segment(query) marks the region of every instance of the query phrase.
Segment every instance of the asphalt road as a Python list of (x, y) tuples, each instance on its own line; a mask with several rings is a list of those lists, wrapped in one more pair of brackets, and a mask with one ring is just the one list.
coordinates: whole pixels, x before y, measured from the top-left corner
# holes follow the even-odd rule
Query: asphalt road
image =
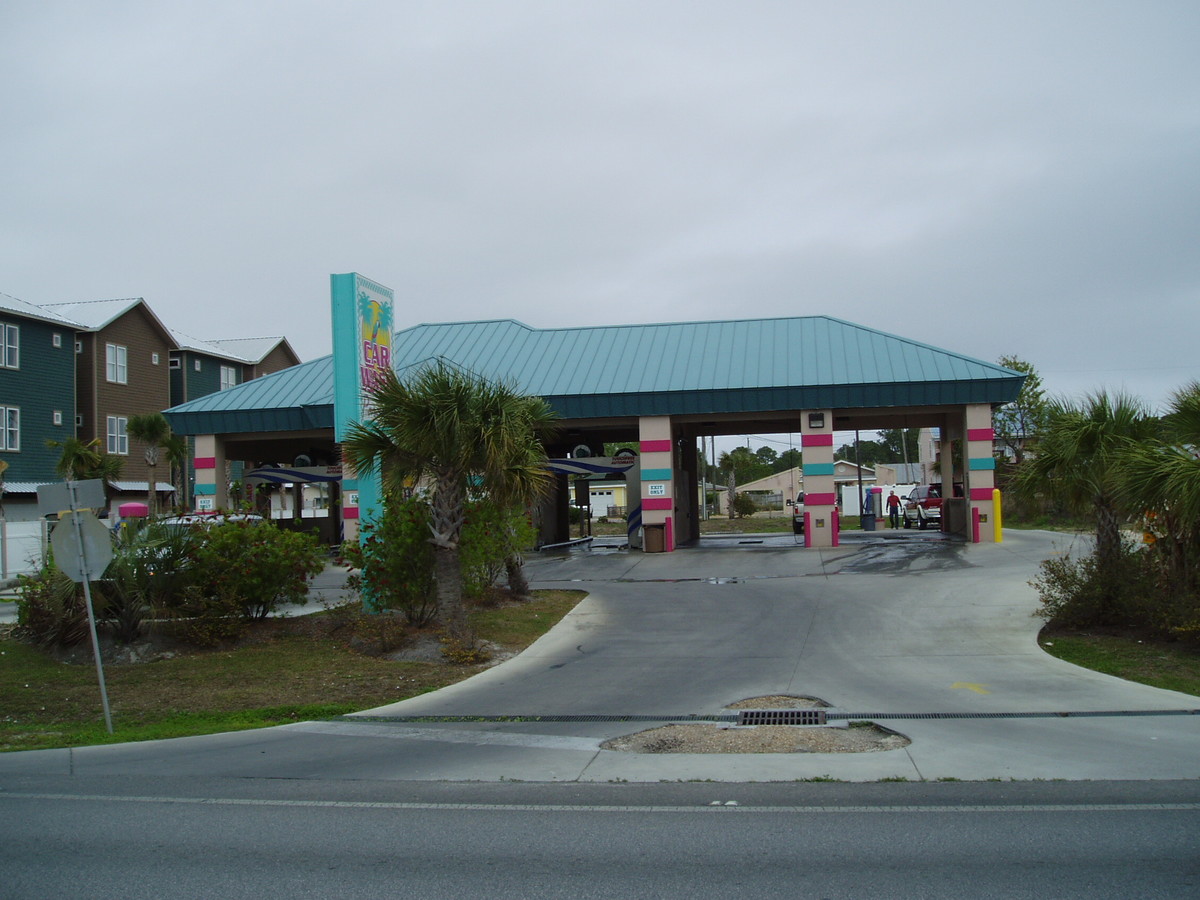
[[(700, 550), (657, 556), (599, 551), (538, 558), (528, 567), (537, 586), (584, 587), (590, 595), (562, 624), (519, 657), (461, 685), (345, 720), (172, 741), (0, 755), (0, 896), (6, 898), (277, 897), (691, 897), (733, 892), (740, 897), (1179, 897), (1200, 895), (1200, 719), (1195, 698), (1122, 682), (1058, 662), (1037, 648), (1031, 578), (1040, 559), (1064, 549), (1051, 535), (1011, 533), (1005, 544), (971, 547), (926, 536), (855, 543), (831, 551), (801, 552), (779, 538), (751, 544), (723, 538)], [(650, 726), (626, 717), (670, 718), (717, 713), (734, 700), (770, 693), (808, 694), (901, 731), (913, 740), (904, 750), (857, 754), (639, 755), (600, 750), (601, 740)]]
[(410, 785), (356, 782), (85, 777), (30, 779), (0, 794), (2, 894), (7, 898), (254, 898), (401, 897), (582, 898), (775, 897), (1040, 898), (1178, 898), (1200, 892), (1197, 846), (1200, 794), (1197, 783), (656, 785)]

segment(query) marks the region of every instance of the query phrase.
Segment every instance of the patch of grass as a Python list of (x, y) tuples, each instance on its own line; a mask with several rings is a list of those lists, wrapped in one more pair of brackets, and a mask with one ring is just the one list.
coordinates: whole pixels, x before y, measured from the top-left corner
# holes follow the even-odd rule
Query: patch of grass
[[(76, 665), (60, 662), (35, 649), (5, 636), (0, 642), (0, 750), (39, 749), (176, 737), (245, 729), (335, 716), (395, 702), (452, 684), (480, 671), (482, 666), (457, 666), (442, 662), (399, 661), (357, 652), (342, 610), (256, 623), (236, 648), (207, 651), (186, 651), (172, 658), (137, 664), (104, 665), (115, 733), (105, 731), (95, 670), (88, 651)], [(533, 601), (473, 613), (472, 621), (480, 637), (515, 651), (525, 647), (557, 622), (586, 595), (577, 591), (537, 591)]]
[(495, 608), (473, 610), (469, 617), (470, 624), (481, 637), (515, 651), (523, 650), (546, 632), (552, 624), (556, 623), (577, 605), (583, 594), (573, 590), (536, 591), (534, 600)]
[(1058, 658), (1079, 666), (1139, 683), (1193, 695), (1200, 696), (1200, 649), (1193, 644), (1171, 643), (1127, 636), (1092, 633), (1068, 633), (1043, 630), (1038, 642), (1046, 652)]

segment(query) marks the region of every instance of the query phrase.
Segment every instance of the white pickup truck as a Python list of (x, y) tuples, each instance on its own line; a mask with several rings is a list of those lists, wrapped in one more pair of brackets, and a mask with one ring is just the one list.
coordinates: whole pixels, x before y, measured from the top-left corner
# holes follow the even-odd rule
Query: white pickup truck
[(804, 533), (804, 493), (800, 492), (795, 501), (787, 501), (792, 513), (793, 533), (797, 535)]

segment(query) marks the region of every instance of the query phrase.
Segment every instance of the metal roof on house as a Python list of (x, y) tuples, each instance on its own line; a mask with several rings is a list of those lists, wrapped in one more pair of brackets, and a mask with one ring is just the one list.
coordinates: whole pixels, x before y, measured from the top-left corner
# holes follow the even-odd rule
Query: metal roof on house
[[(1009, 402), (1017, 397), (1024, 375), (1000, 366), (826, 316), (550, 329), (535, 329), (511, 319), (447, 324), (421, 324), (395, 333), (392, 360), (402, 378), (405, 371), (440, 358), (488, 379), (509, 381), (526, 393), (543, 396), (565, 419), (938, 405)], [(332, 357), (326, 357), (177, 406), (168, 413), (174, 429), (187, 434), (287, 430), (333, 426)]]
[(87, 301), (64, 303), (43, 304), (41, 308), (53, 311), (76, 322), (82, 330), (95, 331), (99, 330), (136, 306), (145, 302), (143, 298), (123, 298), (118, 299)]
[(223, 339), (207, 341), (173, 330), (171, 334), (180, 350), (196, 352), (247, 364), (258, 364), (277, 347), (287, 341), (283, 336), (267, 337)]
[(74, 330), (80, 328), (79, 323), (75, 322), (49, 310), (4, 293), (0, 293), (0, 311), (8, 312), (28, 318), (69, 327)]

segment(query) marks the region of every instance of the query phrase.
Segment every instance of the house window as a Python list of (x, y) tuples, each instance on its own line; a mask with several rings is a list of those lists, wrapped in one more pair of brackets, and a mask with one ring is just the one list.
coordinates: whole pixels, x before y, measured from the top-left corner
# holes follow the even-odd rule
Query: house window
[(19, 326), (13, 325), (4, 325), (0, 336), (3, 340), (3, 345), (0, 349), (0, 363), (4, 368), (19, 369)]
[(53, 424), (56, 426), (61, 426), (63, 423), (63, 414), (61, 410), (54, 410), (53, 413)]
[(172, 354), (169, 359), (169, 368), (173, 370), (180, 370), (182, 367), (182, 361), (180, 357)]
[(55, 348), (62, 348), (62, 335), (59, 333), (52, 333), (52, 346)]
[(237, 375), (235, 367), (222, 365), (220, 368), (220, 390), (225, 390), (237, 386)]
[(126, 384), (128, 380), (127, 355), (127, 348), (123, 346), (109, 343), (106, 347), (106, 377), (108, 382)]
[(159, 353), (155, 352), (152, 355), (152, 364), (156, 366), (160, 364), (160, 357)]
[(80, 355), (83, 351), (83, 340), (75, 340), (75, 352)]
[(197, 373), (201, 371), (201, 360), (197, 358), (194, 361), (194, 369)]
[(0, 407), (0, 450), (15, 451), (20, 451), (20, 409), (15, 407)]
[(127, 417), (108, 416), (107, 421), (107, 452), (114, 455), (128, 455)]

